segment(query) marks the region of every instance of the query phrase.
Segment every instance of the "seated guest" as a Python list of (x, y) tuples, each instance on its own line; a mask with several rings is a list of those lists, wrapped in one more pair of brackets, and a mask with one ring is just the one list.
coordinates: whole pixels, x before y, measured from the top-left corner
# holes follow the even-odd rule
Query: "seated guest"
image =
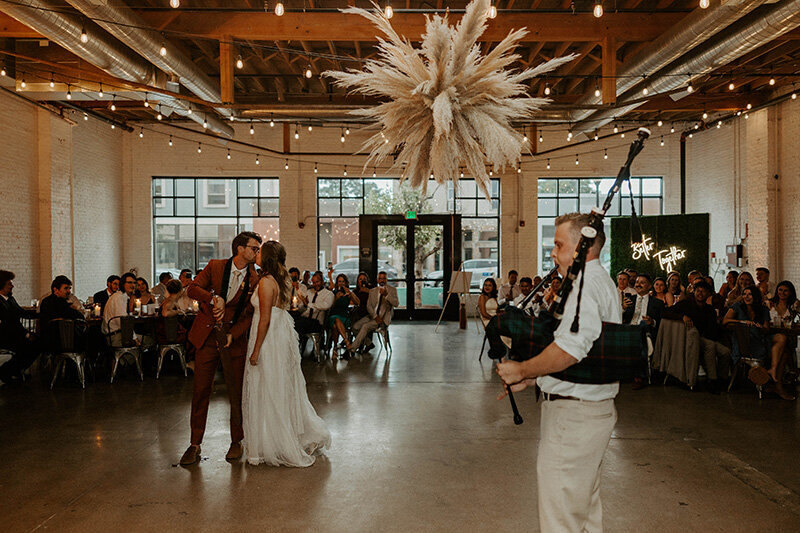
[(368, 301), (372, 287), (368, 273), (360, 272), (357, 277), (355, 293), (359, 300), (359, 304), (352, 314), (351, 319), (354, 323), (369, 315), (367, 307)]
[(537, 275), (533, 278), (532, 283), (533, 288), (537, 287), (542, 281), (543, 278), (542, 277)]
[(738, 271), (730, 270), (726, 276), (726, 282), (722, 284), (721, 288), (719, 289), (718, 294), (724, 298), (722, 299), (727, 299), (729, 292), (735, 288), (737, 279), (739, 275)]
[(498, 304), (497, 298), (498, 294), (497, 286), (494, 278), (488, 278), (484, 281), (481, 293), (478, 300), (478, 308), (481, 320), (485, 328), (491, 318), (496, 315)]
[(112, 275), (107, 278), (107, 289), (98, 292), (93, 295), (93, 300), (94, 304), (99, 304), (102, 312), (104, 309), (107, 302), (111, 296), (119, 290), (120, 282), (120, 277), (116, 275)]
[(502, 304), (513, 300), (518, 297), (521, 291), (517, 284), (518, 274), (516, 270), (510, 270), (508, 274), (508, 283), (501, 286), (498, 292), (498, 304)]
[(191, 284), (193, 277), (191, 269), (182, 269), (180, 273), (178, 278), (184, 288), (186, 288)]
[[(515, 307), (519, 307), (524, 299), (532, 292), (533, 288), (533, 282), (530, 277), (522, 277), (519, 283), (521, 294), (512, 302)], [(533, 303), (534, 298), (531, 298), (527, 303), (524, 309), (532, 309), (534, 302)]]
[(183, 294), (184, 289), (179, 280), (173, 279), (169, 279), (166, 283), (167, 296), (163, 301), (160, 308), (160, 312), (161, 316), (166, 317), (176, 316), (185, 314), (185, 310), (180, 307), (180, 299)]
[[(332, 346), (336, 346), (339, 335), (343, 339), (343, 343), (347, 351), (345, 358), (349, 357), (350, 352), (353, 350), (348, 331), (353, 327), (350, 318), (350, 305), (358, 306), (360, 301), (357, 295), (349, 289), (349, 281), (346, 275), (342, 273), (337, 276), (335, 281), (336, 285), (334, 293), (334, 301), (330, 309), (330, 314), (328, 318), (328, 326), (332, 331)], [(336, 357), (334, 349), (334, 359)]]
[(745, 272), (740, 273), (737, 279), (735, 287), (731, 290), (729, 292), (726, 298), (725, 307), (731, 307), (733, 304), (741, 301), (744, 289), (749, 286), (755, 286), (755, 281), (749, 272), (743, 271)]
[(749, 338), (749, 349), (747, 353), (743, 353), (735, 335), (732, 338), (732, 359), (735, 364), (742, 357), (748, 357), (760, 359), (766, 364), (768, 348), (769, 309), (763, 305), (761, 291), (756, 286), (747, 286), (743, 290), (741, 301), (734, 303), (723, 319), (723, 325), (739, 324), (748, 326)]
[(629, 275), (629, 279), (628, 286), (634, 288), (634, 291), (638, 275), (638, 273), (635, 269), (629, 268), (625, 270), (628, 274)]
[[(366, 306), (368, 315), (353, 324), (353, 330), (357, 333), (352, 346), (355, 351), (361, 347), (368, 335), (384, 325), (388, 326), (391, 322), (393, 309), (399, 305), (399, 301), (396, 288), (388, 285), (388, 277), (386, 272), (381, 271), (377, 276), (378, 285), (370, 290)], [(369, 351), (374, 345), (371, 343), (365, 347), (365, 351)]]
[[(60, 319), (83, 320), (84, 316), (82, 312), (74, 308), (69, 301), (69, 296), (71, 295), (72, 283), (68, 276), (60, 275), (55, 278), (51, 284), (51, 294), (42, 300), (40, 305), (39, 322), (40, 331), (46, 334), (49, 344), (48, 348), (54, 351), (58, 350), (60, 335), (58, 331), (51, 329), (51, 324), (53, 320)], [(82, 339), (76, 339), (76, 345), (81, 346)]]
[[(637, 275), (635, 289), (638, 294), (634, 297), (626, 294), (623, 303), (623, 312), (622, 319), (623, 323), (637, 325), (646, 324), (649, 342), (643, 357), (646, 363), (648, 355), (651, 351), (656, 339), (658, 327), (662, 312), (665, 307), (664, 302), (651, 294), (651, 279), (648, 274), (642, 273)], [(646, 371), (635, 377), (633, 386), (634, 390), (642, 389), (645, 384)]]
[(658, 299), (667, 304), (667, 289), (666, 280), (662, 277), (656, 277), (653, 282), (653, 296)]
[(717, 370), (719, 362), (726, 362), (731, 352), (726, 346), (719, 342), (721, 337), (717, 321), (717, 315), (714, 309), (706, 303), (712, 291), (710, 286), (703, 279), (695, 283), (692, 298), (687, 298), (666, 309), (662, 312), (662, 318), (682, 320), (688, 329), (696, 328), (699, 336), (701, 354), (708, 379), (709, 392), (718, 393), (720, 388)]
[(630, 276), (627, 271), (623, 270), (617, 273), (617, 288), (620, 298), (620, 305), (624, 299), (624, 294), (636, 295), (636, 290), (629, 286)]
[(168, 294), (167, 290), (166, 285), (169, 281), (173, 279), (171, 272), (162, 272), (159, 276), (159, 283), (150, 291), (153, 297), (158, 299), (163, 302), (163, 300), (167, 298)]
[(103, 314), (102, 332), (108, 334), (114, 334), (118, 333), (120, 326), (118, 317), (127, 315), (134, 310), (134, 304), (135, 300), (134, 295), (136, 287), (136, 276), (129, 272), (122, 275), (120, 279), (120, 290), (113, 294), (106, 305)]
[(299, 314), (294, 314), (295, 322), (295, 328), (298, 333), (302, 335), (312, 333), (322, 333), (322, 326), (326, 313), (332, 306), (334, 299), (333, 293), (325, 287), (322, 271), (316, 271), (311, 278), (312, 286), (307, 292), (305, 296), (299, 290), (297, 294), (300, 309)]
[(21, 322), (22, 318), (36, 319), (36, 312), (32, 310), (25, 310), (20, 307), (13, 296), (13, 286), (14, 273), (6, 270), (0, 270), (0, 347), (14, 352), (12, 359), (0, 366), (0, 381), (9, 383), (22, 380), (22, 371), (26, 370), (34, 361), (37, 355), (37, 351), (33, 336), (27, 330)]
[(722, 312), (726, 300), (715, 291), (714, 282), (713, 277), (707, 276), (703, 278), (697, 278), (704, 280), (712, 289), (712, 294), (708, 297), (707, 303), (713, 307), (718, 313), (718, 314)]
[(289, 300), (292, 310), (298, 310), (304, 307), (301, 300), (298, 295), (302, 295), (304, 300), (307, 299), (307, 287), (300, 282), (300, 272), (298, 268), (293, 267), (288, 270), (292, 288), (291, 295)]
[(666, 303), (668, 307), (673, 305), (682, 300), (685, 299), (685, 288), (681, 285), (680, 274), (674, 271), (668, 274), (667, 280)]
[(308, 269), (303, 272), (302, 280), (302, 284), (307, 288), (311, 288), (312, 285), (311, 280), (311, 273)]
[[(775, 333), (773, 337), (771, 349), (771, 364), (769, 372), (771, 378), (776, 384), (776, 391), (782, 399), (795, 400), (795, 396), (787, 392), (783, 386), (783, 377), (787, 362), (789, 362), (797, 343), (796, 337), (791, 337), (781, 333)], [(795, 315), (792, 309), (797, 301), (795, 286), (789, 281), (782, 281), (775, 287), (775, 294), (769, 302), (770, 310), (770, 325), (775, 327), (791, 328)]]
[(549, 309), (558, 293), (561, 287), (562, 279), (558, 276), (554, 276), (551, 280), (549, 286), (545, 292), (542, 299), (542, 307), (545, 309)]
[[(167, 296), (162, 302), (159, 311), (160, 315), (165, 318), (185, 315), (184, 311), (179, 307), (179, 300), (184, 290), (179, 280), (170, 278), (166, 283)], [(194, 372), (195, 368), (195, 360), (194, 362), (195, 348), (191, 343), (187, 343), (188, 335), (187, 328), (179, 321), (177, 327), (177, 335), (175, 340), (177, 343), (186, 346), (186, 351), (185, 358), (187, 367)], [(156, 336), (158, 344), (163, 345), (167, 343), (166, 331), (164, 321), (160, 320), (156, 322)]]
[(764, 300), (771, 298), (770, 273), (769, 269), (765, 267), (757, 267), (756, 270), (756, 285), (761, 292)]
[(141, 305), (146, 305), (154, 303), (154, 298), (149, 289), (148, 283), (145, 278), (141, 277), (136, 279), (137, 287), (135, 294), (135, 298), (140, 300)]

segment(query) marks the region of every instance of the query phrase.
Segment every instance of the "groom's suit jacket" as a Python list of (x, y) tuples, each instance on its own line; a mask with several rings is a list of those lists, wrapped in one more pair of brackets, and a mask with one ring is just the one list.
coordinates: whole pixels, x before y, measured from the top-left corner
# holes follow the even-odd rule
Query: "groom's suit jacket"
[[(226, 299), (231, 274), (232, 258), (227, 260), (210, 260), (207, 266), (200, 272), (187, 289), (188, 296), (200, 303), (200, 311), (196, 317), (189, 334), (189, 340), (198, 349), (203, 346), (212, 330), (214, 323), (212, 297), (211, 290), (216, 295)], [(226, 302), (223, 320), (226, 324), (232, 321), (241, 302), (241, 309), (237, 321), (230, 327), (229, 332), (233, 338), (231, 353), (235, 355), (245, 354), (247, 344), (247, 336), (251, 323), (254, 311), (250, 302), (250, 298), (258, 283), (258, 276), (254, 268), (251, 264), (247, 269), (248, 275), (241, 283), (236, 294), (231, 300)]]

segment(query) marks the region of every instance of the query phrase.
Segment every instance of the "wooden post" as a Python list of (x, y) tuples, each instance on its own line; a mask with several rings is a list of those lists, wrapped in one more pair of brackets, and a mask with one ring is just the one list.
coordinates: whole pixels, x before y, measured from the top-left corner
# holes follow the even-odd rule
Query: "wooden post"
[(615, 38), (611, 37), (605, 37), (602, 42), (602, 103), (608, 105), (612, 105), (616, 103), (616, 56), (617, 42)]
[(220, 79), (221, 99), (223, 104), (232, 104), (234, 101), (234, 49), (231, 36), (227, 36), (220, 40)]
[(284, 121), (283, 126), (283, 152), (287, 154), (291, 152), (290, 129), (290, 124)]

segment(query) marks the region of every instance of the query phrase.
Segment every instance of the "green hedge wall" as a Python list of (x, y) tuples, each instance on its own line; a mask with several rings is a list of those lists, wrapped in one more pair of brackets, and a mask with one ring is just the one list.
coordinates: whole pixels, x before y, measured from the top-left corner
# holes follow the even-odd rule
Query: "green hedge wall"
[(644, 216), (639, 218), (643, 234), (651, 239), (654, 244), (648, 261), (644, 256), (637, 260), (632, 259), (633, 250), (631, 246), (631, 217), (616, 217), (611, 219), (610, 253), (611, 267), (611, 274), (614, 278), (617, 272), (626, 268), (633, 268), (638, 272), (645, 272), (654, 277), (666, 275), (666, 271), (661, 268), (657, 257), (652, 256), (656, 252), (667, 249), (672, 246), (686, 250), (685, 258), (677, 262), (675, 269), (685, 278), (689, 271), (697, 270), (705, 274), (709, 273), (709, 214)]

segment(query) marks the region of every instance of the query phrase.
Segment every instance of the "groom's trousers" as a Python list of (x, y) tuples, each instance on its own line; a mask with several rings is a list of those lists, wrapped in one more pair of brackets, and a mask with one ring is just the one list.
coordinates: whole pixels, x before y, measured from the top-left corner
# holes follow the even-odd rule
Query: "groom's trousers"
[(226, 386), (230, 403), (230, 424), (231, 442), (238, 442), (243, 439), (242, 416), (242, 393), (246, 354), (246, 335), (234, 342), (230, 349), (231, 357), (221, 357), (213, 334), (208, 336), (202, 347), (197, 350), (195, 363), (194, 380), (194, 392), (192, 401), (191, 420), (191, 445), (201, 445), (205, 430), (211, 393), (213, 388), (214, 378), (220, 362), (222, 363)]

